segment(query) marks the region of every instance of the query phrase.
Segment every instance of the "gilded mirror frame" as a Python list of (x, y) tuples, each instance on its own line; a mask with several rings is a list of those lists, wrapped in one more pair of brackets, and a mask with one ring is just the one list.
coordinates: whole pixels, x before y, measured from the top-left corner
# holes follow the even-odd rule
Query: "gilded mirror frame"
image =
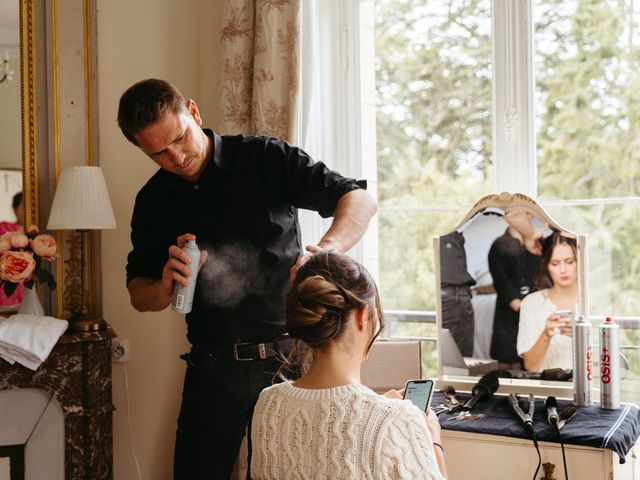
[[(19, 0), (22, 143), (22, 157), (25, 224), (35, 224), (44, 232), (59, 176), (64, 168), (76, 165), (98, 165), (97, 111), (94, 100), (97, 96), (97, 85), (95, 81), (96, 59), (94, 45), (96, 33), (96, 0), (75, 0), (63, 2), (56, 0)], [(80, 296), (80, 245), (78, 232), (60, 230), (52, 233), (58, 242), (58, 257), (52, 268), (58, 286), (56, 290), (41, 289), (39, 295), (47, 313), (65, 319), (74, 310)], [(91, 232), (87, 241), (85, 291), (90, 314), (101, 316), (100, 267), (100, 250), (99, 235)], [(82, 45), (84, 55), (75, 54), (78, 45)], [(65, 78), (59, 78), (62, 71)]]
[(22, 134), (23, 191), (24, 195), (25, 224), (39, 224), (39, 203), (38, 180), (39, 176), (38, 155), (37, 78), (36, 2), (37, 0), (20, 0), (19, 12), (20, 22), (20, 56), (21, 90)]
[[(533, 213), (543, 222), (551, 228), (565, 232), (575, 237), (578, 241), (578, 266), (579, 272), (585, 272), (584, 254), (586, 247), (586, 239), (584, 235), (579, 235), (564, 227), (554, 220), (542, 206), (532, 198), (522, 193), (503, 193), (487, 195), (478, 200), (459, 223), (453, 227), (451, 231), (456, 231), (476, 216), (490, 208), (497, 208), (503, 211), (526, 210)], [(451, 376), (443, 374), (443, 354), (440, 338), (442, 327), (441, 267), (440, 246), (440, 236), (433, 236), (435, 260), (436, 304), (436, 323), (438, 334), (437, 350), (438, 360), (438, 383), (440, 387), (444, 385), (451, 385), (462, 390), (470, 390), (479, 377), (465, 376)], [(552, 382), (535, 380), (515, 379), (500, 379), (500, 391), (511, 393), (537, 392), (541, 394), (552, 394), (569, 398), (572, 393), (572, 382)], [(580, 298), (584, 285), (584, 274), (578, 273), (578, 289)], [(443, 232), (443, 236), (450, 232)]]

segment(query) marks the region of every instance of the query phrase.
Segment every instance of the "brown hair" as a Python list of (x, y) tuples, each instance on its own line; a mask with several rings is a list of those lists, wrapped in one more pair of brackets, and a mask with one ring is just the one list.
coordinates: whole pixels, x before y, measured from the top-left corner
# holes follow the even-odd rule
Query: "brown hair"
[(558, 230), (554, 230), (553, 233), (543, 240), (542, 245), (542, 256), (539, 268), (535, 280), (536, 287), (539, 289), (551, 288), (553, 285), (553, 281), (548, 271), (548, 267), (555, 247), (559, 245), (567, 245), (572, 248), (574, 256), (577, 260), (577, 246), (575, 238), (570, 238)]
[[(353, 311), (368, 306), (371, 326), (371, 339), (367, 347), (367, 353), (372, 344), (384, 327), (384, 319), (380, 304), (378, 290), (372, 277), (362, 265), (345, 255), (332, 250), (323, 250), (311, 256), (298, 272), (286, 300), (287, 330), (291, 336), (314, 348), (323, 348), (329, 341), (341, 338)], [(376, 333), (376, 315), (379, 320), (380, 327)]]
[(178, 113), (186, 111), (187, 103), (180, 91), (175, 87), (166, 81), (157, 79), (147, 79), (136, 83), (125, 91), (120, 99), (117, 119), (120, 129), (127, 139), (134, 144), (138, 146), (135, 136), (139, 131), (160, 120), (165, 113)]
[(13, 196), (12, 203), (12, 209), (17, 210), (23, 200), (23, 193), (24, 192), (20, 191)]

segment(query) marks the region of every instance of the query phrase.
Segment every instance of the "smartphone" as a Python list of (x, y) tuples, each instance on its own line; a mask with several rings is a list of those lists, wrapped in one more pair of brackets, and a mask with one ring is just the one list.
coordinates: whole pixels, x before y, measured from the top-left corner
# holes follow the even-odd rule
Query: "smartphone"
[(568, 310), (558, 310), (554, 312), (554, 314), (564, 319), (565, 323), (565, 325), (568, 325), (572, 323), (573, 319), (573, 313), (572, 311), (567, 309)]
[(409, 380), (406, 384), (403, 398), (409, 400), (420, 409), (425, 412), (426, 412), (430, 405), (434, 390), (434, 381), (429, 379), (419, 380)]
[(572, 311), (568, 309), (566, 310), (558, 310), (554, 312), (555, 315), (571, 320), (572, 318)]

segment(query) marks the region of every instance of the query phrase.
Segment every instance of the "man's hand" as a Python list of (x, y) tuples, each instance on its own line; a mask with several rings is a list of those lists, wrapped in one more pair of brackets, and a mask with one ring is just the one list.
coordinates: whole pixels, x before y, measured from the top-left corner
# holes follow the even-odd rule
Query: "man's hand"
[(521, 299), (517, 298), (515, 298), (511, 300), (508, 305), (513, 311), (518, 312), (519, 312), (521, 304)]
[(533, 215), (529, 212), (519, 209), (512, 209), (504, 217), (508, 224), (519, 233), (521, 242), (527, 251), (528, 251), (532, 254), (540, 256), (542, 253), (542, 243), (544, 232), (544, 227), (534, 227), (532, 219), (533, 219)]
[[(161, 311), (171, 303), (173, 293), (174, 281), (184, 285), (188, 285), (188, 277), (191, 273), (191, 258), (181, 249), (187, 241), (196, 239), (195, 235), (187, 233), (177, 237), (177, 244), (169, 247), (169, 258), (163, 267), (161, 279), (155, 278), (137, 277), (130, 281), (127, 287), (129, 291), (132, 305), (139, 311)], [(202, 249), (198, 269), (203, 265), (209, 253)]]
[(525, 249), (534, 255), (541, 256), (542, 254), (542, 241), (544, 238), (544, 228), (534, 229), (532, 236), (526, 237), (525, 236), (523, 240)]
[[(301, 253), (298, 257), (295, 264), (291, 267), (290, 272), (290, 280), (292, 284), (299, 270), (309, 259), (310, 255), (306, 253)], [(307, 252), (314, 254), (322, 250), (323, 248), (317, 245), (310, 245), (306, 247)]]

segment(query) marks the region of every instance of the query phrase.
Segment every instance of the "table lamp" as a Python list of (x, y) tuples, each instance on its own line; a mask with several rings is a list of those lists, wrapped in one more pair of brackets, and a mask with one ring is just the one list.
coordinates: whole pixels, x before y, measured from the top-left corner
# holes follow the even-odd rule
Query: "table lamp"
[(58, 183), (50, 212), (47, 229), (52, 230), (75, 230), (80, 233), (81, 243), (81, 268), (80, 277), (81, 299), (79, 311), (74, 311), (69, 321), (71, 330), (80, 331), (93, 331), (106, 328), (106, 322), (99, 318), (92, 317), (87, 310), (85, 295), (85, 270), (86, 266), (85, 237), (88, 230), (115, 229), (116, 223), (103, 174), (101, 168), (96, 166), (75, 166), (63, 170)]

